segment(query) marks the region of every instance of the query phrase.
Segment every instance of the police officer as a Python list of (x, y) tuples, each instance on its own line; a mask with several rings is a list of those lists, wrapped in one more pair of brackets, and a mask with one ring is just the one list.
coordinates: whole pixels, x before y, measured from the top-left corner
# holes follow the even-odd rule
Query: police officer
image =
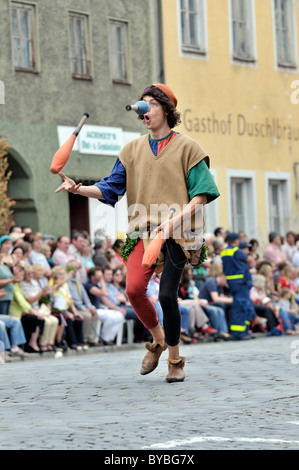
[(252, 319), (256, 317), (256, 313), (253, 305), (250, 299), (251, 277), (249, 270), (254, 264), (252, 257), (246, 254), (243, 250), (239, 249), (239, 234), (232, 232), (227, 237), (228, 247), (221, 252), (221, 257), (223, 265), (223, 269), (232, 297), (233, 295), (232, 318), (232, 322), (230, 326), (233, 340), (242, 340), (254, 338), (249, 333), (249, 328)]

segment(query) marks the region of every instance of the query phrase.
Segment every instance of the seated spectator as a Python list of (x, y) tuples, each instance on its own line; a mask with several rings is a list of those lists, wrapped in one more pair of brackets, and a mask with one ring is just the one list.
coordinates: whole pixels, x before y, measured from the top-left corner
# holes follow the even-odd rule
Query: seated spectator
[(21, 268), (19, 274), (20, 280), (14, 284), (13, 289), (13, 298), (10, 304), (9, 311), (9, 315), (17, 318), (21, 320), (23, 326), (26, 339), (25, 351), (31, 353), (37, 353), (41, 352), (38, 343), (39, 336), (43, 333), (44, 323), (45, 323), (42, 315), (38, 311), (34, 309), (31, 305), (25, 298), (22, 291), (21, 287), (21, 283), (24, 279), (24, 270), (25, 269)]
[(70, 295), (74, 302), (76, 308), (82, 316), (84, 320), (83, 323), (83, 340), (85, 345), (92, 346), (96, 346), (100, 345), (99, 341), (100, 331), (100, 324), (96, 309), (92, 304), (86, 291), (78, 275), (79, 264), (76, 260), (72, 260), (67, 263), (66, 270), (72, 273), (71, 278), (67, 281)]
[(32, 249), (28, 258), (28, 260), (31, 265), (36, 264), (41, 264), (44, 268), (45, 269), (44, 276), (48, 278), (50, 276), (51, 272), (51, 268), (46, 257), (45, 256), (41, 251), (43, 243), (43, 237), (41, 233), (37, 232), (30, 234), (30, 240), (32, 245)]
[(257, 253), (258, 247), (259, 249), (259, 244), (258, 240), (254, 239), (251, 239), (249, 242), (250, 247), (249, 248), (249, 254), (253, 259), (256, 262), (259, 258), (259, 254)]
[(187, 266), (183, 272), (178, 295), (181, 300), (181, 304), (189, 309), (189, 331), (192, 336), (196, 339), (200, 338), (199, 332), (213, 336), (217, 333), (217, 329), (213, 328), (208, 324), (209, 320), (203, 308), (202, 309), (202, 304), (206, 304), (206, 302), (200, 300), (198, 296), (199, 292), (194, 283), (192, 279), (193, 271), (192, 273), (192, 268)]
[(112, 309), (121, 311), (124, 315), (126, 320), (134, 320), (135, 325), (134, 330), (136, 336), (137, 337), (133, 339), (140, 340), (144, 339), (148, 335), (147, 331), (142, 323), (139, 319), (131, 305), (127, 297), (125, 290), (121, 285), (123, 277), (122, 272), (120, 268), (116, 268), (113, 270), (108, 266), (102, 269), (107, 290), (107, 294), (106, 301), (108, 298), (108, 302), (104, 302), (106, 306)]
[[(157, 312), (158, 319), (160, 324), (163, 325), (163, 311), (161, 305), (159, 301), (160, 279), (161, 275), (159, 275), (154, 272), (148, 284), (147, 290), (147, 294), (150, 300), (153, 304)], [(181, 315), (181, 331), (180, 338), (183, 343), (188, 344), (192, 343), (192, 339), (189, 333), (189, 310), (186, 306), (184, 307), (181, 303), (181, 299), (179, 299), (178, 305)], [(197, 340), (194, 341), (197, 343)]]
[(265, 289), (265, 290), (267, 297), (269, 297), (273, 300), (278, 300), (278, 294), (274, 281), (273, 273), (274, 275), (274, 269), (270, 262), (267, 262), (263, 261), (257, 265), (257, 270), (256, 274), (260, 274), (264, 276), (266, 280)]
[(113, 345), (118, 331), (121, 325), (124, 321), (125, 312), (118, 310), (112, 310), (104, 303), (108, 294), (106, 285), (102, 271), (100, 267), (95, 266), (89, 270), (87, 283), (84, 286), (89, 296), (91, 302), (96, 308), (98, 317), (103, 324), (101, 331), (101, 339), (104, 345)]
[(50, 243), (43, 243), (41, 247), (41, 252), (46, 258), (48, 263), (51, 268), (54, 266), (52, 262), (52, 253), (51, 248), (49, 244)]
[(121, 255), (121, 249), (124, 244), (124, 241), (120, 239), (116, 239), (112, 247), (112, 248), (115, 253), (115, 265), (124, 263), (124, 261)]
[(292, 265), (286, 264), (286, 265), (282, 270), (282, 275), (278, 280), (277, 289), (278, 293), (282, 289), (286, 288), (290, 290), (296, 303), (299, 304), (299, 297), (296, 291), (295, 281), (296, 277), (296, 269)]
[[(73, 300), (70, 296), (69, 290), (67, 282), (71, 276), (71, 274), (67, 274), (65, 269), (61, 266), (53, 266), (49, 282), (49, 286), (53, 286), (52, 303), (52, 309), (56, 315), (66, 322), (66, 341), (69, 347), (78, 351), (82, 350), (83, 342), (83, 327), (82, 322), (83, 318), (76, 308)], [(66, 348), (62, 341), (62, 338), (58, 338), (57, 345), (59, 347)]]
[(19, 245), (18, 243), (17, 249), (22, 249), (23, 253), (22, 259), (21, 260), (24, 264), (24, 266), (28, 265), (32, 265), (31, 264), (28, 260), (32, 247), (30, 242), (26, 241), (22, 241)]
[(41, 314), (44, 320), (44, 325), (43, 332), (40, 336), (38, 341), (41, 351), (53, 351), (54, 349), (56, 335), (59, 322), (57, 318), (51, 315), (51, 310), (45, 303), (41, 303), (41, 300), (52, 293), (52, 289), (48, 286), (42, 288), (33, 276), (33, 266), (25, 267), (25, 275), (24, 279), (20, 284), (24, 296), (28, 303), (37, 311)]
[(272, 301), (266, 294), (266, 280), (265, 276), (260, 274), (256, 274), (252, 276), (252, 287), (250, 291), (250, 298), (254, 306), (256, 313), (259, 317), (265, 318), (267, 322), (266, 324), (268, 332), (272, 332), (273, 335), (277, 334), (277, 328), (279, 325), (279, 307), (274, 307)]
[[(207, 302), (206, 308), (207, 314), (210, 319), (212, 326), (214, 326), (217, 331), (215, 338), (225, 340), (230, 339), (229, 331), (231, 306), (233, 302), (233, 297), (224, 295), (223, 287), (227, 285), (226, 279), (220, 264), (216, 264), (211, 268), (210, 273), (214, 276), (210, 276), (200, 289), (199, 297)], [(230, 307), (229, 309), (225, 309), (226, 306)]]
[(279, 299), (278, 303), (280, 307), (281, 307), (287, 312), (289, 321), (290, 321), (291, 325), (295, 326), (296, 332), (299, 327), (299, 314), (298, 305), (294, 300), (292, 291), (288, 288), (282, 288), (279, 292)]

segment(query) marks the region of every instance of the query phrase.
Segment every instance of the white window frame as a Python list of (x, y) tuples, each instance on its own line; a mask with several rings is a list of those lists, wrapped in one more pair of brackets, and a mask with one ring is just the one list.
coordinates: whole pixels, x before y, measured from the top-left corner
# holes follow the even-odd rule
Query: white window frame
[[(255, 7), (254, 0), (228, 0), (229, 9), (230, 39), (231, 60), (233, 64), (238, 65), (256, 67), (257, 63), (256, 29), (255, 14)], [(243, 54), (242, 52), (235, 50), (234, 32), (235, 28), (234, 23), (238, 23), (237, 22), (245, 24), (247, 46), (248, 50), (247, 54)], [(245, 19), (238, 17), (238, 12), (234, 12), (236, 7), (240, 13), (240, 7), (241, 1), (244, 2), (245, 12)]]
[[(92, 69), (91, 52), (90, 29), (90, 23), (88, 14), (75, 11), (71, 10), (68, 16), (69, 25), (70, 43), (70, 50), (71, 72), (73, 78), (86, 79), (92, 79)], [(78, 38), (74, 29), (74, 22), (76, 19), (80, 21), (84, 28), (83, 35), (84, 35), (82, 44), (78, 44)]]
[[(208, 48), (207, 19), (207, 15), (206, 0), (193, 0), (195, 5), (194, 13), (190, 12), (188, 0), (177, 0), (177, 11), (178, 13), (177, 18), (178, 22), (179, 42), (179, 55), (196, 58), (207, 59), (208, 57)], [(193, 46), (190, 42), (185, 44), (183, 42), (182, 19), (182, 15), (181, 2), (183, 1), (185, 2), (185, 9), (187, 10), (186, 27), (187, 34), (190, 38), (190, 15), (194, 15), (196, 17), (195, 22), (197, 30), (198, 38), (198, 44)]]
[[(286, 70), (296, 73), (298, 68), (297, 36), (296, 23), (296, 12), (293, 0), (272, 0), (273, 21), (274, 43), (275, 67), (279, 70)], [(280, 52), (283, 48), (282, 41), (283, 28), (281, 10), (276, 13), (276, 5), (281, 6), (281, 1), (286, 1), (287, 9), (287, 53), (288, 57), (282, 57)], [(277, 28), (277, 19), (279, 23)]]
[[(229, 202), (228, 206), (229, 222), (231, 231), (237, 231), (241, 230), (245, 231), (249, 239), (256, 237), (257, 229), (257, 219), (256, 186), (255, 171), (235, 170), (227, 170), (227, 177), (228, 199)], [(233, 224), (232, 191), (232, 187), (235, 180), (243, 181), (244, 185), (244, 201), (249, 203), (246, 211), (244, 211), (244, 227), (236, 229)]]
[[(110, 75), (113, 83), (120, 83), (129, 84), (131, 81), (130, 58), (129, 35), (129, 22), (124, 20), (109, 18), (109, 47), (110, 69)], [(116, 33), (121, 36), (116, 37)]]
[[(14, 67), (16, 71), (33, 72), (37, 72), (37, 37), (36, 33), (37, 29), (36, 20), (36, 5), (31, 3), (23, 2), (16, 2), (11, 2), (11, 23), (12, 41), (13, 61)], [(29, 35), (27, 38), (23, 38), (20, 26), (21, 17), (21, 13), (25, 11), (25, 12), (29, 13)], [(29, 54), (29, 60), (30, 64), (24, 64), (23, 59), (24, 61), (22, 43), (23, 41), (27, 41), (27, 45), (26, 49)], [(17, 12), (18, 32), (16, 36), (14, 35), (13, 20), (13, 11), (15, 8)], [(17, 46), (18, 56), (16, 59), (15, 52), (15, 40), (18, 44)]]
[[(215, 228), (219, 226), (218, 219), (219, 221), (218, 202), (218, 197), (217, 199), (204, 206), (204, 210), (205, 224), (204, 233), (214, 233)], [(216, 184), (217, 186), (217, 173), (215, 169), (210, 169), (210, 173), (211, 173)]]
[(270, 186), (273, 182), (279, 185), (280, 197), (279, 203), (280, 217), (280, 224), (279, 222), (280, 230), (280, 234), (283, 235), (289, 230), (291, 213), (290, 211), (291, 205), (290, 182), (290, 174), (286, 172), (266, 172), (265, 175), (266, 200), (267, 218), (267, 222), (268, 234), (272, 231), (277, 231), (273, 228), (274, 226), (272, 220), (272, 211), (270, 197)]

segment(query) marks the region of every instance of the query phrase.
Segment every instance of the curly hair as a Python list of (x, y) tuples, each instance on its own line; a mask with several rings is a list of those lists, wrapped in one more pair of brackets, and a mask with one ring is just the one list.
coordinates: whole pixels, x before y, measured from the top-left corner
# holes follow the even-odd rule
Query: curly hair
[[(181, 123), (180, 114), (172, 102), (166, 94), (161, 90), (154, 86), (149, 86), (139, 95), (138, 99), (142, 101), (145, 96), (151, 96), (160, 103), (167, 117), (168, 124), (171, 129)], [(138, 119), (140, 120), (144, 120), (144, 116), (139, 114)]]

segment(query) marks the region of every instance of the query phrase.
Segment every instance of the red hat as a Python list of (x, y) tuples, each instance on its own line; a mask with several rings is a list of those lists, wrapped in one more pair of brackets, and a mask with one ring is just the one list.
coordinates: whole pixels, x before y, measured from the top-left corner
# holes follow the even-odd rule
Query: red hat
[(159, 83), (160, 84), (154, 84), (155, 87), (158, 88), (163, 91), (166, 96), (167, 94), (167, 96), (174, 105), (176, 108), (177, 104), (177, 99), (172, 90), (167, 85)]
[(155, 91), (159, 91), (169, 99), (174, 105), (176, 108), (178, 102), (172, 90), (168, 86), (164, 84), (158, 83), (159, 84), (154, 84), (147, 87), (145, 89), (142, 94), (142, 97), (148, 95), (146, 94), (153, 95)]

